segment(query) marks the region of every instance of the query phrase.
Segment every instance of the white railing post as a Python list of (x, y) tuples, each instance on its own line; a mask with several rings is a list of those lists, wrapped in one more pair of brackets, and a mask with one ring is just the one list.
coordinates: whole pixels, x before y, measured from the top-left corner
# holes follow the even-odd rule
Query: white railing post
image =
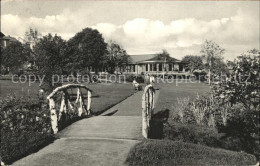
[(59, 112), (59, 116), (58, 120), (60, 120), (62, 115), (62, 112), (65, 112), (66, 114), (66, 109), (65, 98), (65, 94), (66, 93), (62, 92), (62, 99), (60, 108)]
[(149, 134), (150, 126), (150, 121), (152, 120), (152, 116), (154, 111), (154, 97), (155, 91), (152, 85), (150, 84), (145, 87), (144, 92), (142, 98), (142, 133), (144, 137), (145, 138), (147, 139)]
[(91, 111), (90, 113), (91, 109), (90, 111), (91, 107), (91, 98), (92, 96), (91, 91), (88, 90), (88, 94), (87, 92), (88, 97), (87, 110), (87, 115), (90, 115)]
[(55, 107), (55, 103), (53, 98), (50, 98), (49, 100), (49, 104), (51, 116), (51, 123), (52, 129), (55, 135), (58, 131), (58, 127), (57, 116)]

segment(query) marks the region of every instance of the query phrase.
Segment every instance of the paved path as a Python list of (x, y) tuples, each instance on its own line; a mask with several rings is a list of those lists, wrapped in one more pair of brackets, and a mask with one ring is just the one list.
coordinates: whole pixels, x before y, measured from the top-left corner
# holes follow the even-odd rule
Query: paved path
[[(18, 166), (55, 166), (63, 165), (61, 166), (72, 166), (76, 165), (81, 166), (85, 165), (90, 166), (119, 166), (124, 165), (124, 162), (131, 148), (142, 139), (143, 139), (141, 131), (142, 122), (141, 119), (141, 107), (142, 91), (140, 91), (103, 113), (102, 115), (113, 114), (112, 116), (99, 116), (81, 120), (72, 124), (57, 134), (58, 139), (51, 144), (36, 152), (12, 164)], [(155, 100), (158, 98), (158, 91), (157, 91)], [(113, 112), (119, 110), (115, 113)]]
[[(102, 114), (101, 115), (113, 114), (113, 116), (141, 116), (142, 114), (142, 99), (143, 91), (139, 91), (125, 100), (109, 109)], [(158, 98), (159, 94), (160, 91), (156, 90), (155, 97), (155, 105)], [(117, 111), (117, 112), (114, 111), (118, 110)], [(115, 112), (114, 114), (112, 113)]]

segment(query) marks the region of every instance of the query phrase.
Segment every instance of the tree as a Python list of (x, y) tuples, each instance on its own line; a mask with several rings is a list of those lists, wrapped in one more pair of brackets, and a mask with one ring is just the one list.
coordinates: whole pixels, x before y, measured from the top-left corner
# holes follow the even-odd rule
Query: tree
[(221, 133), (226, 133), (226, 138), (230, 137), (232, 140), (239, 139), (243, 145), (241, 150), (254, 154), (258, 156), (259, 154), (259, 121), (260, 99), (260, 54), (259, 50), (253, 49), (247, 53), (243, 54), (237, 58), (237, 60), (232, 63), (229, 63), (232, 68), (234, 72), (230, 72), (230, 80), (213, 87), (213, 93), (216, 99), (224, 103), (231, 103), (231, 106), (233, 106), (231, 117), (227, 122), (227, 126), (221, 127), (220, 130)]
[[(206, 40), (204, 44), (202, 45), (201, 49), (200, 53), (201, 52), (203, 59), (205, 63), (205, 67), (208, 69), (209, 73), (209, 84), (211, 84), (211, 72), (213, 72), (215, 74), (220, 74), (215, 72), (218, 68), (217, 64), (218, 65), (221, 62), (223, 62), (223, 59), (222, 55), (223, 55), (225, 50), (222, 48), (216, 43), (215, 42)], [(223, 64), (225, 63), (221, 63)]]
[(202, 57), (201, 56), (193, 55), (189, 55), (185, 56), (182, 60), (182, 61), (188, 62), (187, 67), (191, 72), (192, 72), (197, 69), (200, 70), (204, 69), (204, 65), (202, 59)]
[(182, 61), (188, 62), (187, 63), (185, 66), (188, 70), (195, 75), (196, 79), (203, 80), (204, 80), (204, 78), (206, 74), (205, 69), (204, 71), (205, 67), (203, 63), (202, 56), (190, 55), (185, 56), (182, 60)]
[(169, 52), (168, 54), (167, 50), (163, 49), (162, 52), (163, 53), (159, 53), (157, 58), (159, 58), (156, 60), (163, 60), (164, 61), (163, 68), (163, 80), (165, 77), (166, 65), (166, 61), (171, 61), (172, 57), (171, 59)]
[(107, 49), (107, 44), (105, 43), (103, 38), (101, 34), (96, 30), (94, 30), (90, 28), (86, 28), (79, 32), (73, 37), (73, 38), (68, 41), (70, 49), (71, 50), (67, 51), (71, 53), (72, 61), (72, 63), (74, 67), (74, 69), (79, 71), (84, 70), (85, 70), (89, 67), (93, 67), (94, 69), (97, 74), (98, 68), (102, 66), (102, 62), (107, 52), (106, 47)]
[(107, 55), (104, 60), (104, 65), (105, 63), (108, 68), (110, 73), (114, 73), (114, 71), (118, 71), (118, 68), (124, 64), (127, 64), (129, 61), (129, 55), (127, 55), (126, 51), (118, 44), (113, 41), (109, 41), (107, 47), (107, 51), (108, 51)]
[(66, 41), (64, 41), (61, 37), (57, 36), (58, 35), (53, 36), (49, 34), (45, 36), (35, 45), (34, 50), (36, 61), (36, 65), (38, 69), (38, 74), (43, 77), (44, 75), (44, 85), (41, 87), (46, 91), (50, 91), (61, 84), (61, 83), (57, 81), (57, 83), (52, 82), (53, 75), (57, 75), (61, 76), (62, 74), (63, 68), (65, 65), (65, 60), (64, 62), (66, 47), (67, 49)]
[(0, 76), (2, 74), (3, 68), (3, 63), (2, 65), (3, 61), (2, 58), (3, 60), (3, 49), (4, 51), (3, 47), (0, 46)]
[(19, 73), (23, 68), (23, 67), (28, 60), (29, 59), (31, 50), (30, 49), (27, 45), (23, 45), (23, 44), (17, 41), (18, 42), (11, 42), (7, 47), (2, 50), (4, 52), (0, 53), (2, 54), (2, 64), (6, 71), (10, 70), (12, 74), (13, 73)]
[(42, 35), (41, 34), (36, 28), (34, 30), (31, 26), (28, 31), (25, 32), (25, 34), (24, 38), (25, 42), (29, 44), (31, 48), (32, 49), (39, 40)]
[(171, 59), (170, 55), (167, 50), (163, 49), (161, 53), (158, 54), (158, 60), (170, 61), (169, 60)]

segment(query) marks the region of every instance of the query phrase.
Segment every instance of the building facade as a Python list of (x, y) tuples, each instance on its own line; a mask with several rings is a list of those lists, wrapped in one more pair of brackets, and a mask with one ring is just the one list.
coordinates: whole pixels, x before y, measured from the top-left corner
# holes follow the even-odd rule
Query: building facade
[(190, 71), (187, 70), (186, 67), (187, 62), (181, 61), (176, 59), (172, 57), (161, 57), (160, 54), (148, 54), (144, 55), (130, 55), (131, 62), (126, 65), (120, 68), (120, 71), (124, 74), (129, 74), (142, 75), (146, 74), (158, 76), (158, 75), (185, 76), (189, 76), (191, 75)]

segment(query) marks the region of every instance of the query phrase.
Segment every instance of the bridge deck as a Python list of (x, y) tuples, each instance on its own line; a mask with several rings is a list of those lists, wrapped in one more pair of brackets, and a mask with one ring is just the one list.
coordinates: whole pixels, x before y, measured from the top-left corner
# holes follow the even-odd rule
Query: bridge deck
[[(72, 124), (57, 134), (58, 138), (51, 144), (45, 147), (37, 152), (19, 160), (12, 164), (15, 166), (54, 166), (58, 165), (69, 166), (76, 165), (80, 166), (85, 165), (92, 166), (119, 166), (123, 165), (130, 149), (143, 138), (142, 134), (141, 103), (141, 97), (143, 92), (139, 91), (122, 102), (108, 110), (103, 114), (112, 113), (112, 116), (99, 116), (81, 120)], [(158, 93), (156, 93), (155, 100), (158, 98)], [(117, 112), (113, 114), (114, 110), (118, 110)]]
[(141, 117), (135, 116), (115, 116), (110, 117), (106, 116), (98, 116), (76, 122), (63, 130), (58, 135), (59, 138), (52, 143), (39, 151), (24, 158), (14, 163), (13, 165), (22, 166), (37, 166), (54, 165), (52, 166), (61, 165), (67, 166), (76, 165), (80, 166), (85, 165), (99, 166), (108, 165), (118, 166), (123, 165), (129, 151), (142, 137), (141, 130)]
[(142, 125), (141, 116), (98, 116), (96, 117), (91, 118), (87, 119), (84, 119), (73, 124), (63, 130), (59, 133), (58, 132), (58, 137), (63, 138), (77, 137), (82, 138), (82, 137), (89, 138), (104, 138), (125, 139), (131, 139), (135, 140), (142, 139), (142, 135), (141, 130)]

